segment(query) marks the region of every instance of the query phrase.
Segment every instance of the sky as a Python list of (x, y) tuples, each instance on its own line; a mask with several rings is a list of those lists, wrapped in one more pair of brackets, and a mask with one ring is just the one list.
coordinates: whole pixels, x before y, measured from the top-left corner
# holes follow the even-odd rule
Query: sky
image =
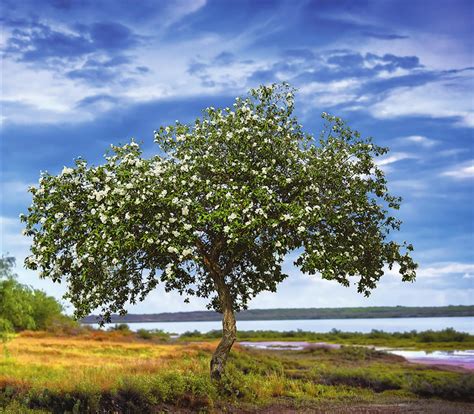
[[(156, 152), (152, 131), (165, 124), (193, 121), (206, 106), (227, 106), (254, 86), (285, 81), (297, 88), (296, 113), (306, 132), (318, 135), (322, 126), (320, 114), (324, 111), (344, 118), (349, 125), (392, 151), (378, 162), (387, 174), (391, 192), (404, 198), (398, 215), (404, 222), (399, 236), (415, 245), (414, 259), (420, 264), (416, 283), (402, 283), (396, 272), (388, 271), (369, 299), (357, 294), (355, 286), (347, 288), (316, 276), (303, 275), (292, 264), (291, 254), (284, 264), (290, 276), (281, 284), (277, 293), (263, 292), (249, 304), (251, 308), (375, 306), (384, 305), (432, 306), (474, 304), (474, 84), (473, 39), (474, 3), (469, 0), (361, 0), (357, 1), (211, 0), (140, 1), (124, 0), (2, 0), (0, 47), (2, 51), (1, 102), (0, 252), (16, 256), (18, 280), (60, 298), (67, 287), (39, 279), (35, 272), (25, 270), (21, 264), (28, 254), (30, 239), (21, 235), (20, 213), (25, 213), (31, 201), (27, 188), (38, 183), (40, 170), (56, 174), (80, 156), (97, 165), (110, 145), (128, 142), (132, 137), (142, 142), (147, 155)], [(148, 313), (205, 309), (205, 301), (195, 299), (185, 305), (179, 295), (156, 289), (144, 302), (128, 308), (131, 313)]]

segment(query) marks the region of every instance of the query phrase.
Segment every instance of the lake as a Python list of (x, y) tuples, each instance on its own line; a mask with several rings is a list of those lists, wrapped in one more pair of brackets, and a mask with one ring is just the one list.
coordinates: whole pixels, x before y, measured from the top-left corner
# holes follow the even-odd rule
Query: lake
[[(415, 330), (419, 331), (430, 330), (441, 330), (447, 328), (453, 328), (458, 331), (474, 334), (474, 317), (433, 317), (431, 318), (387, 318), (353, 319), (287, 320), (252, 321), (237, 321), (237, 328), (242, 331), (253, 330), (265, 330), (284, 331), (299, 330), (324, 333), (336, 329), (347, 332), (361, 332), (366, 333), (375, 329), (387, 332), (403, 332)], [(131, 330), (145, 329), (149, 330), (158, 329), (171, 333), (181, 334), (187, 331), (192, 331), (196, 330), (204, 333), (213, 330), (222, 329), (221, 321), (206, 321), (204, 322), (158, 322), (128, 323)], [(105, 324), (106, 328), (116, 324)], [(97, 328), (97, 324), (92, 325)]]

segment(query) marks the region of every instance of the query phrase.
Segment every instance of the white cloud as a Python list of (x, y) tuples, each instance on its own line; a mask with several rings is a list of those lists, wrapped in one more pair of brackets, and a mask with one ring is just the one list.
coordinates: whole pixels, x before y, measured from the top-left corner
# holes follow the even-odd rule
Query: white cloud
[(400, 137), (399, 140), (406, 143), (416, 144), (426, 148), (429, 148), (434, 146), (439, 143), (438, 142), (438, 141), (419, 135), (411, 135), (413, 136)]
[(464, 75), (457, 80), (445, 80), (414, 87), (406, 87), (398, 88), (389, 93), (387, 97), (369, 108), (369, 112), (375, 117), (384, 119), (389, 118), (394, 118), (402, 116), (426, 116), (436, 118), (454, 117), (459, 118), (458, 125), (466, 127), (474, 127), (474, 115), (471, 94), (465, 92), (473, 89), (473, 79), (468, 75)]
[[(156, 40), (153, 45), (143, 44), (134, 49), (134, 65), (146, 67), (150, 70), (133, 79), (133, 82), (117, 82), (111, 81), (100, 84), (89, 84), (66, 77), (49, 69), (36, 68), (6, 57), (3, 63), (4, 78), (9, 80), (2, 89), (3, 121), (15, 123), (48, 123), (65, 122), (72, 123), (89, 121), (111, 108), (110, 102), (101, 101), (89, 106), (77, 106), (78, 102), (92, 96), (113, 96), (115, 105), (140, 103), (156, 100), (218, 94), (224, 93), (234, 95), (243, 93), (248, 89), (247, 78), (255, 72), (271, 66), (271, 62), (261, 58), (256, 61), (249, 60), (245, 61), (237, 60), (227, 65), (216, 65), (210, 64), (216, 55), (228, 49), (236, 53), (246, 48), (246, 44), (254, 41), (252, 34), (257, 28), (250, 26), (247, 31), (237, 38), (228, 38), (215, 33), (205, 32), (190, 39), (162, 42), (159, 32), (151, 34)], [(205, 1), (182, 0), (173, 10), (171, 19), (179, 19), (203, 6)], [(193, 59), (208, 63), (204, 76), (215, 85), (202, 84), (201, 80), (189, 72), (189, 66)], [(85, 56), (82, 62), (65, 63), (60, 71), (65, 72), (81, 66), (86, 60)]]
[(376, 164), (380, 167), (389, 165), (402, 160), (411, 159), (415, 159), (419, 158), (416, 155), (408, 153), (402, 152), (395, 152), (387, 156), (380, 159), (376, 160)]
[(466, 273), (474, 272), (474, 263), (445, 262), (435, 263), (430, 266), (426, 267), (421, 266), (417, 274), (421, 277), (440, 277), (447, 276), (458, 275)]
[(456, 179), (460, 179), (473, 178), (474, 176), (474, 160), (470, 161), (468, 162), (470, 163), (459, 165), (450, 170), (446, 171), (441, 174), (443, 176), (451, 177)]
[(178, 0), (173, 2), (171, 7), (169, 7), (169, 13), (167, 17), (163, 22), (165, 24), (170, 25), (180, 20), (186, 16), (190, 14), (194, 13), (206, 5), (207, 0)]
[(298, 96), (309, 105), (305, 105), (306, 109), (303, 108), (303, 112), (307, 112), (316, 107), (329, 107), (342, 104), (353, 103), (352, 107), (345, 109), (352, 110), (359, 109), (358, 104), (363, 102), (366, 98), (365, 96), (359, 97), (358, 88), (362, 85), (363, 81), (355, 78), (347, 78), (341, 80), (326, 82), (312, 82), (306, 83), (298, 87)]

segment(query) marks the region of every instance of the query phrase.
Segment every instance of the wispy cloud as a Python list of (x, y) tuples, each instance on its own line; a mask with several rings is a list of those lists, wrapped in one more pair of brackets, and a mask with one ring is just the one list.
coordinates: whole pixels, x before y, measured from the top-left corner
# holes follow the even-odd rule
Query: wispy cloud
[(440, 175), (458, 179), (463, 179), (474, 178), (474, 160), (472, 160), (467, 163), (455, 166), (454, 168), (444, 172)]
[(401, 137), (400, 136), (399, 141), (410, 144), (415, 144), (426, 148), (430, 148), (440, 143), (437, 140), (431, 139), (424, 136), (418, 135), (412, 135), (410, 136), (405, 137)]
[(439, 277), (457, 275), (465, 274), (474, 272), (474, 263), (468, 263), (446, 262), (432, 264), (426, 267), (421, 266), (418, 272), (418, 277)]
[(389, 118), (404, 117), (425, 116), (435, 118), (453, 118), (457, 125), (467, 127), (474, 127), (474, 111), (472, 105), (472, 99), (469, 93), (465, 92), (474, 89), (474, 80), (470, 72), (450, 80), (443, 79), (418, 86), (397, 88), (389, 92), (386, 97), (379, 102), (369, 107), (369, 111), (373, 116), (384, 119)]
[(409, 153), (403, 152), (395, 152), (387, 156), (377, 160), (376, 163), (380, 167), (389, 165), (403, 160), (412, 159), (417, 159), (418, 157), (417, 155)]
[[(417, 278), (431, 278), (450, 277), (459, 276), (467, 274), (470, 274), (474, 272), (474, 263), (452, 262), (435, 262), (433, 263), (425, 264), (421, 264), (417, 272)], [(392, 276), (399, 277), (398, 267), (394, 266), (393, 270), (385, 269), (385, 274)]]

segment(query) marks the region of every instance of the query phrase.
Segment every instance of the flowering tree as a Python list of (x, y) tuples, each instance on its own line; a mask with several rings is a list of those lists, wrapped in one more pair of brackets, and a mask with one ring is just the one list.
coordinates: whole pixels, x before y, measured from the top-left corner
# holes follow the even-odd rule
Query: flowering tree
[(223, 337), (211, 360), (212, 378), (220, 378), (229, 352), (236, 338), (235, 311), (246, 307), (250, 299), (262, 291), (275, 291), (278, 283), (286, 277), (281, 268), (282, 259), (292, 250), (300, 254), (295, 263), (302, 271), (349, 286), (349, 277), (356, 277), (358, 291), (367, 295), (384, 273), (383, 268), (397, 264), (403, 281), (414, 281), (416, 265), (408, 254), (412, 247), (388, 239), (389, 231), (399, 229), (400, 222), (390, 215), (389, 210), (399, 208), (400, 199), (388, 194), (383, 172), (374, 164), (374, 158), (387, 152), (347, 127), (341, 119), (323, 114), (328, 125), (318, 141), (303, 132), (294, 115), (294, 92), (287, 84), (261, 87), (251, 91), (246, 99), (236, 99), (233, 108), (217, 109), (210, 107), (193, 125), (177, 124), (155, 130), (155, 141), (161, 150), (158, 155), (145, 160), (137, 143), (113, 147), (102, 166), (89, 166), (85, 160), (78, 159), (74, 168), (64, 168), (59, 176), (42, 173), (39, 188), (31, 188), (33, 202), (28, 215), (21, 218), (26, 222), (26, 234), (33, 236), (32, 255), (24, 262), (29, 269), (41, 269), (41, 276), (57, 281), (66, 280), (68, 285), (67, 297), (75, 307), (79, 318), (100, 307), (105, 321), (115, 312), (123, 314), (126, 303), (140, 301), (161, 282), (167, 291), (176, 290), (187, 298), (193, 295), (209, 299), (209, 307), (223, 313)]

